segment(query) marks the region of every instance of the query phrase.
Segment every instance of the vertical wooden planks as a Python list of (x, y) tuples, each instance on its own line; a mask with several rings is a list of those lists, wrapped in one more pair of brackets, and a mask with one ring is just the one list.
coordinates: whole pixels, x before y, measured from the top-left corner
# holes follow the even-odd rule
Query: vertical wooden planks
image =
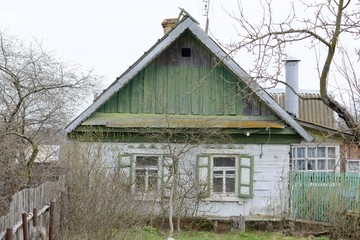
[(144, 70), (144, 113), (153, 113), (155, 112), (154, 107), (155, 109), (155, 101), (154, 97), (156, 93), (155, 92), (155, 67), (154, 63), (149, 64)]
[(168, 66), (168, 70), (167, 89), (167, 113), (174, 114), (176, 113), (176, 96), (177, 98), (176, 91), (177, 91), (176, 84), (179, 81), (180, 77), (180, 71), (179, 67), (175, 66)]
[(157, 66), (156, 69), (155, 88), (155, 97), (154, 95), (155, 101), (155, 113), (166, 113), (167, 99), (166, 101), (167, 93), (167, 86), (168, 72), (168, 68), (166, 67), (161, 67)]

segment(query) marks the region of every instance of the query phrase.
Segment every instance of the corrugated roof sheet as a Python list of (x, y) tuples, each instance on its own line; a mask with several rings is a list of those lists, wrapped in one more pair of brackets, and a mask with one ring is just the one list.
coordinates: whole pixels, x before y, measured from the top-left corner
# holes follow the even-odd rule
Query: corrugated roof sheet
[[(334, 111), (327, 107), (322, 101), (318, 100), (304, 100), (299, 97), (299, 114), (298, 118), (301, 120), (312, 123), (331, 128), (336, 128), (335, 120), (335, 116)], [(284, 92), (273, 92), (269, 91), (274, 100), (283, 108), (285, 109), (285, 96)], [(304, 93), (299, 93), (302, 97), (307, 98), (313, 98), (320, 97), (320, 93), (308, 92), (310, 93), (302, 92)]]

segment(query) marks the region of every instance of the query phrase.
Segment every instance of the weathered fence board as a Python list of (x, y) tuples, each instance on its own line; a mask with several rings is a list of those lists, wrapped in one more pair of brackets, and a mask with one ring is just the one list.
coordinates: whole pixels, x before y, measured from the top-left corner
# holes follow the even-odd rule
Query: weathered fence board
[[(5, 215), (0, 217), (0, 238), (1, 240), (4, 236), (1, 235), (6, 233), (7, 228), (13, 228), (14, 225), (22, 221), (22, 213), (32, 213), (34, 208), (41, 209), (47, 204), (49, 204), (52, 200), (60, 198), (60, 194), (65, 188), (65, 181), (64, 177), (60, 177), (58, 181), (54, 182), (48, 182), (41, 185), (35, 188), (24, 189), (12, 196), (12, 200), (10, 204), (9, 212)], [(23, 234), (22, 227), (14, 234), (13, 239), (23, 239)], [(47, 216), (39, 217), (39, 224), (45, 226), (49, 223), (43, 219)], [(32, 225), (33, 224), (29, 223), (29, 230)]]
[(357, 173), (346, 173), (324, 172), (290, 172), (290, 186), (291, 214), (293, 218), (313, 221), (328, 222), (334, 222), (338, 219), (339, 215), (347, 212), (360, 210), (360, 175)]

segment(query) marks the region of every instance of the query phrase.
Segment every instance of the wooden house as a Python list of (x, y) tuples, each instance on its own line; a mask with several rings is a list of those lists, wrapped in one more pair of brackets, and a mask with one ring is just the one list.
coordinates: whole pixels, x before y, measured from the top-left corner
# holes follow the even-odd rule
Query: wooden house
[[(290, 159), (290, 145), (314, 140), (305, 129), (297, 122), (232, 59), (214, 40), (210, 38), (191, 16), (185, 15), (153, 46), (116, 80), (83, 112), (66, 127), (69, 139), (79, 139), (89, 134), (98, 134), (96, 140), (92, 139), (93, 144), (100, 142), (107, 147), (108, 151), (103, 157), (114, 166), (121, 170), (131, 185), (130, 189), (133, 194), (142, 194), (147, 197), (156, 196), (156, 201), (166, 201), (166, 194), (163, 194), (163, 185), (169, 183), (169, 173), (174, 173), (177, 168), (185, 187), (193, 187), (192, 193), (193, 203), (186, 205), (188, 215), (232, 216), (267, 215), (279, 214), (286, 205), (287, 197), (280, 193), (287, 190), (287, 177)], [(189, 202), (191, 197), (186, 197)]]

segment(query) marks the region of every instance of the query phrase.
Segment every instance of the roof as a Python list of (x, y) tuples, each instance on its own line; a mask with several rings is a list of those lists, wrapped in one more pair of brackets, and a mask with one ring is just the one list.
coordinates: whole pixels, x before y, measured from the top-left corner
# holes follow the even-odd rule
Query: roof
[(65, 131), (70, 132), (73, 130), (83, 122), (109, 99), (114, 94), (120, 89), (138, 73), (175, 41), (184, 31), (188, 30), (207, 48), (217, 57), (222, 60), (223, 64), (248, 86), (276, 115), (290, 126), (307, 141), (311, 141), (314, 139), (298, 123), (275, 102), (273, 98), (249, 76), (218, 44), (206, 34), (204, 30), (200, 28), (197, 22), (186, 14), (178, 24), (151, 48), (126, 71), (119, 77), (84, 111), (69, 124), (66, 126)]
[[(298, 119), (306, 122), (313, 123), (319, 125), (330, 128), (335, 128), (336, 124), (334, 111), (328, 107), (320, 100), (314, 100), (316, 99), (308, 100), (304, 100), (299, 97), (299, 114)], [(277, 103), (283, 108), (285, 108), (285, 89), (269, 89), (268, 91)], [(299, 95), (305, 98), (320, 98), (320, 94), (319, 91), (309, 90), (299, 90)]]

